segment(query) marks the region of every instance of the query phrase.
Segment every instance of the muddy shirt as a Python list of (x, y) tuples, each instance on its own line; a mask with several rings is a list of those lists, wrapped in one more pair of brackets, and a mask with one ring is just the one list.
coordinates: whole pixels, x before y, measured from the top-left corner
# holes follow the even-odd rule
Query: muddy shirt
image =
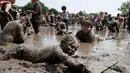
[(41, 5), (39, 1), (38, 1), (34, 4), (33, 9), (33, 11), (37, 12), (37, 14), (32, 14), (32, 20), (36, 22), (41, 22), (41, 19), (42, 9)]
[(95, 35), (91, 33), (93, 32), (86, 33), (85, 34), (83, 30), (81, 30), (76, 33), (76, 37), (82, 42), (84, 42), (91, 43), (95, 41)]
[[(39, 49), (35, 48), (31, 48), (28, 46), (23, 46), (25, 45), (21, 46), (17, 46), (17, 47), (10, 50), (9, 52), (5, 53), (4, 59), (5, 57), (5, 59), (16, 58), (28, 61), (35, 63), (42, 62), (54, 63), (63, 62), (67, 61), (68, 57), (68, 55), (64, 53), (63, 52), (59, 46), (50, 46)], [(17, 52), (14, 54), (12, 53)]]
[[(108, 29), (112, 32), (117, 32), (115, 31), (119, 32), (120, 23), (116, 20), (112, 21), (109, 21), (108, 24)], [(115, 29), (116, 26), (116, 31)]]

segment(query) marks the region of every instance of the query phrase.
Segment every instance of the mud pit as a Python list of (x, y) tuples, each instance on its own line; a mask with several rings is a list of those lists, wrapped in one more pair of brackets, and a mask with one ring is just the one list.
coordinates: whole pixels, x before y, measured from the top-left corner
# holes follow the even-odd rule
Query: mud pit
[[(121, 30), (120, 34), (117, 36), (116, 34), (116, 39), (112, 37), (112, 34), (108, 33), (107, 29), (102, 32), (95, 32), (95, 29), (93, 29), (94, 33), (101, 38), (105, 39), (103, 40), (105, 41), (96, 41), (93, 43), (81, 43), (79, 48), (74, 57), (80, 62), (81, 62), (86, 65), (86, 69), (87, 68), (94, 73), (100, 73), (104, 70), (108, 68), (110, 66), (119, 61), (119, 63), (118, 63), (110, 69), (103, 73), (130, 73), (130, 48), (129, 50), (130, 46), (129, 40), (130, 42), (130, 36), (125, 30)], [(0, 61), (0, 73), (64, 73), (64, 71), (66, 68), (65, 66), (61, 65), (53, 65), (45, 63), (31, 64), (33, 63), (21, 60), (13, 59), (11, 59), (7, 61)], [(34, 35), (28, 36), (24, 44), (24, 45), (28, 45), (31, 47), (39, 49), (39, 48), (48, 46), (53, 45), (59, 45), (60, 39), (61, 41), (62, 36), (55, 36), (55, 29), (52, 27), (41, 27), (41, 33), (38, 35)], [(77, 34), (75, 33), (81, 28), (77, 26), (70, 26), (69, 29), (69, 31), (73, 32), (73, 34)], [(7, 50), (16, 46), (16, 44), (10, 44), (6, 46), (0, 46), (1, 47), (8, 48), (5, 50)], [(0, 57), (2, 55), (1, 53)]]

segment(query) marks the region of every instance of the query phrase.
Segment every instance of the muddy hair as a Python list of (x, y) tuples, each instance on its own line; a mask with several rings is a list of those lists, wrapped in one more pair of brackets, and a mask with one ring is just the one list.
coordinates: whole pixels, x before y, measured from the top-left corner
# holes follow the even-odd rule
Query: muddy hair
[(83, 20), (81, 24), (82, 24), (82, 26), (86, 25), (90, 25), (92, 29), (93, 25), (92, 21), (88, 20)]
[(72, 48), (76, 50), (71, 52), (74, 53), (70, 55), (73, 55), (78, 48), (76, 48), (80, 46), (78, 45), (72, 46), (73, 42), (74, 43), (78, 43), (77, 42), (79, 43), (80, 42), (78, 38), (75, 36), (71, 34), (66, 34), (62, 39), (60, 45), (60, 46), (64, 53), (68, 54), (70, 50), (73, 50), (69, 47), (71, 46), (72, 47), (74, 47)]

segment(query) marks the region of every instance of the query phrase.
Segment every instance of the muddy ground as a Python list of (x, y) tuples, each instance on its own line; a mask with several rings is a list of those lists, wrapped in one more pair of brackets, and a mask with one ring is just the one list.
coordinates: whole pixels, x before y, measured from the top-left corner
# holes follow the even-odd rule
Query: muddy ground
[[(102, 41), (96, 41), (93, 43), (81, 43), (79, 48), (74, 57), (76, 59), (80, 62), (81, 62), (93, 73), (101, 73), (101, 72), (109, 67), (114, 64), (117, 63), (117, 64), (113, 66), (105, 72), (103, 73), (130, 73), (130, 36), (126, 30), (121, 29), (121, 32), (117, 35), (116, 33), (115, 35), (108, 32), (107, 27), (104, 31), (100, 32), (96, 32), (94, 28), (93, 30), (93, 34), (94, 32), (96, 36), (104, 40)], [(67, 67), (61, 64), (59, 65), (53, 65), (45, 63), (31, 64), (33, 63), (21, 60), (13, 59), (9, 59), (11, 60), (4, 61), (0, 61), (0, 73), (64, 73)], [(62, 36), (59, 36), (55, 35), (55, 29), (52, 27), (41, 27), (41, 31), (39, 35), (35, 35), (27, 36), (27, 38), (24, 44), (27, 45), (28, 45), (32, 48), (36, 48), (37, 49), (43, 47), (45, 47), (51, 45), (59, 45)], [(80, 30), (80, 27), (76, 25), (74, 26), (69, 26), (69, 31), (73, 32), (73, 34), (76, 34), (77, 31)], [(6, 48), (6, 50), (10, 50), (9, 49), (14, 47), (18, 45), (10, 43), (9, 45), (5, 46), (0, 46)], [(2, 55), (1, 53), (0, 56)], [(113, 37), (114, 36), (116, 37)]]

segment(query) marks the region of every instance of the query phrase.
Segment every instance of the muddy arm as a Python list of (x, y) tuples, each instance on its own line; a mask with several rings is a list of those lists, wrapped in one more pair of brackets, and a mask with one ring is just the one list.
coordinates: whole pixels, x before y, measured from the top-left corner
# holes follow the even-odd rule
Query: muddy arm
[(67, 68), (71, 71), (69, 72), (76, 73), (92, 73), (90, 71), (86, 69), (86, 67), (82, 64), (73, 59), (73, 58), (70, 57), (63, 63), (69, 67)]
[[(25, 37), (24, 31), (22, 26), (18, 27), (16, 30), (17, 32), (13, 35), (15, 40), (14, 41), (14, 42), (19, 44), (24, 43)], [(20, 23), (20, 25), (21, 25), (21, 24)]]
[(15, 19), (13, 17), (9, 12), (9, 11), (11, 8), (11, 4), (6, 4), (5, 13), (9, 16), (8, 20), (10, 21), (11, 19), (11, 21)]
[[(77, 59), (75, 59), (70, 56), (69, 56), (59, 49), (60, 50), (58, 50), (52, 55), (55, 55), (55, 58), (59, 57), (61, 59), (59, 60), (62, 64), (63, 63), (67, 66), (68, 66), (69, 69), (71, 69), (72, 73), (85, 73), (83, 72), (87, 70), (86, 69), (85, 66), (81, 63), (77, 61), (75, 60)], [(53, 61), (54, 61), (54, 60), (53, 59)], [(88, 73), (88, 72), (87, 71), (87, 73)]]

